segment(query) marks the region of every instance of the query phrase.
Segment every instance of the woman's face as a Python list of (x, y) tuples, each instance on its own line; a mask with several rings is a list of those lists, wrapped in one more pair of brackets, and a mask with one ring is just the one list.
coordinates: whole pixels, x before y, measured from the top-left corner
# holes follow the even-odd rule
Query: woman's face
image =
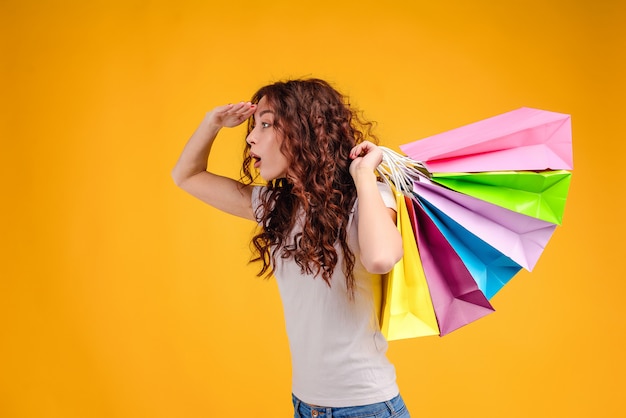
[(282, 135), (275, 127), (275, 114), (268, 104), (266, 98), (262, 97), (258, 104), (257, 109), (254, 115), (254, 127), (246, 139), (247, 142), (250, 146), (250, 155), (254, 161), (254, 166), (259, 172), (261, 177), (267, 181), (286, 177), (287, 170), (289, 166), (287, 159), (280, 150), (283, 139)]

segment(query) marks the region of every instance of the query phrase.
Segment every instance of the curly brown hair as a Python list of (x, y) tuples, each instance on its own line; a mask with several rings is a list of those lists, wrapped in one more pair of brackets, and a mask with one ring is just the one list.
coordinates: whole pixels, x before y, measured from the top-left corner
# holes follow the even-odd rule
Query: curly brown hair
[[(260, 195), (260, 205), (256, 216), (262, 230), (252, 238), (252, 244), (257, 255), (251, 260), (263, 262), (258, 276), (273, 274), (272, 263), (277, 257), (294, 259), (303, 274), (319, 275), (330, 286), (331, 278), (339, 259), (335, 245), (339, 244), (344, 256), (344, 272), (349, 293), (353, 293), (355, 287), (353, 271), (356, 257), (347, 243), (347, 228), (349, 217), (356, 199), (356, 189), (349, 169), (351, 161), (349, 155), (352, 148), (366, 139), (376, 143), (377, 139), (372, 133), (373, 123), (363, 119), (345, 97), (324, 80), (316, 79), (301, 79), (279, 82), (262, 87), (252, 96), (252, 103), (258, 103), (264, 96), (275, 115), (274, 125), (283, 137), (281, 151), (290, 163), (285, 178), (268, 182), (266, 189)], [(248, 145), (245, 150), (242, 171), (242, 178), (246, 184), (252, 184), (258, 176), (253, 164)], [(289, 236), (297, 220), (302, 222), (302, 230), (290, 241)], [(253, 128), (254, 119), (248, 121), (248, 135)]]

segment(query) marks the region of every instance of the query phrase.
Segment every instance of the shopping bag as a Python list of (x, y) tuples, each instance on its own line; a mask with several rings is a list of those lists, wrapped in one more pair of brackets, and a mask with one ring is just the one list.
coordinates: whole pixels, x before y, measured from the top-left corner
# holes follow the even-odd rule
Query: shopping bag
[(412, 200), (415, 216), (415, 222), (419, 233), (417, 237), (420, 258), (428, 285), (441, 337), (494, 311), (491, 305), (474, 280), (464, 263), (434, 223), (422, 208), (418, 201)]
[(397, 226), (402, 236), (404, 253), (402, 258), (383, 279), (383, 301), (381, 309), (381, 331), (388, 340), (393, 340), (440, 334), (430, 294), (418, 252), (416, 239), (414, 235), (407, 211), (407, 205), (403, 194), (396, 191), (395, 195), (397, 203)]
[(506, 209), (488, 202), (448, 189), (439, 185), (423, 182), (414, 184), (416, 194), (420, 201), (427, 201), (463, 227), (529, 271), (534, 267), (556, 227), (556, 224), (551, 223)]
[(511, 170), (570, 170), (573, 165), (572, 154), (571, 121), (570, 115), (529, 108), (521, 108), (400, 146), (401, 150), (411, 158), (424, 164), (429, 172), (477, 172)]
[(481, 199), (516, 212), (557, 224), (561, 224), (572, 173), (564, 170), (536, 172), (526, 171), (513, 171), (470, 173), (434, 173), (432, 179), (435, 182), (458, 192)]

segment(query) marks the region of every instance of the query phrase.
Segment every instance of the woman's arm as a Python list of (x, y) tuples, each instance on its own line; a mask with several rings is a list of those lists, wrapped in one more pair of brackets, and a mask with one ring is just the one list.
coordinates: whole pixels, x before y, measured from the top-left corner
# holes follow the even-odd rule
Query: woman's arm
[(388, 273), (403, 255), (402, 238), (396, 226), (396, 212), (385, 205), (378, 189), (376, 176), (374, 170), (382, 160), (382, 153), (377, 146), (369, 142), (363, 142), (353, 149), (351, 155), (353, 161), (350, 167), (350, 171), (356, 185), (358, 200), (358, 238), (361, 251), (361, 262), (370, 273), (381, 274)]
[(215, 174), (207, 171), (207, 162), (213, 142), (222, 127), (233, 127), (240, 124), (251, 116), (256, 109), (255, 105), (245, 102), (218, 107), (207, 113), (201, 123), (184, 148), (172, 172), (172, 176), (176, 185), (201, 200), (218, 209), (243, 218), (254, 220), (254, 216), (251, 204), (251, 194), (252, 190), (250, 186), (244, 186), (236, 180)]

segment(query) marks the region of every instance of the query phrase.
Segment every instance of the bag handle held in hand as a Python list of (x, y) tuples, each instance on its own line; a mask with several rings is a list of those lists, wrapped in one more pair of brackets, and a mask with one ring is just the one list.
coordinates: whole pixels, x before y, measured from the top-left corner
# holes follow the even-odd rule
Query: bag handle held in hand
[(432, 177), (431, 173), (427, 170), (424, 164), (383, 146), (379, 146), (383, 154), (383, 158), (381, 163), (376, 170), (386, 183), (406, 196), (413, 197), (413, 183), (426, 180)]

